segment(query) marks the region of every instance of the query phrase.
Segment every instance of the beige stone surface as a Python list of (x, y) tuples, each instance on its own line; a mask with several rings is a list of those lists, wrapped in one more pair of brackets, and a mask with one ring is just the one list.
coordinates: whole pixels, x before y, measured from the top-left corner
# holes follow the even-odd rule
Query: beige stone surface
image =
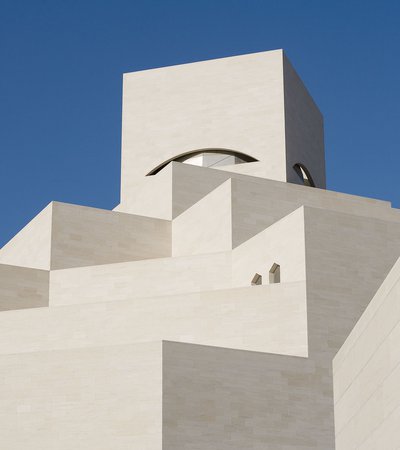
[(215, 60), (125, 74), (124, 79), (122, 140), (122, 171), (121, 202), (124, 203), (126, 196), (132, 195), (134, 183), (164, 161), (193, 150), (215, 148), (241, 151), (256, 158), (265, 153), (265, 148), (270, 148), (269, 154), (271, 178), (285, 179), (283, 75), (283, 62), (282, 51), (276, 51)]
[(121, 208), (125, 207), (135, 195), (138, 183), (150, 172), (163, 163), (188, 152), (204, 149), (217, 149), (238, 151), (251, 156), (260, 162), (234, 166), (234, 170), (266, 178), (301, 183), (297, 176), (293, 176), (293, 164), (300, 162), (307, 164), (319, 187), (325, 187), (325, 169), (323, 139), (323, 126), (321, 114), (281, 50), (271, 51), (125, 74), (123, 104)]
[(140, 216), (64, 203), (52, 202), (4, 247), (0, 251), (0, 263), (43, 269), (59, 269), (71, 267), (76, 267), (170, 256), (171, 252), (171, 225), (169, 221), (148, 217)]
[[(251, 190), (255, 188), (255, 196), (254, 201), (260, 203), (267, 202), (271, 214), (276, 214), (277, 219), (303, 205), (322, 207), (369, 217), (386, 218), (393, 220), (400, 220), (400, 216), (397, 210), (391, 209), (389, 202), (361, 197), (337, 192), (305, 187), (263, 178), (243, 173), (245, 169), (240, 169), (241, 173), (237, 173), (234, 169), (243, 166), (250, 166), (254, 163), (241, 165), (222, 167), (218, 169), (213, 169), (187, 165), (177, 162), (172, 162), (155, 176), (144, 178), (134, 186), (137, 195), (131, 197), (123, 203), (119, 204), (115, 210), (132, 214), (143, 214), (170, 220), (177, 217), (227, 180), (232, 179)], [(168, 201), (172, 201), (172, 205), (168, 205)]]
[(222, 252), (220, 253), (199, 255), (186, 257), (168, 258), (163, 258), (114, 264), (108, 264), (52, 271), (50, 277), (50, 306), (55, 306), (78, 303), (93, 303), (110, 300), (124, 300), (137, 297), (148, 297), (179, 294), (207, 290), (231, 288), (232, 284), (231, 273), (231, 252)]
[[(117, 300), (125, 300), (130, 298), (169, 295), (249, 286), (256, 271), (264, 276), (264, 284), (268, 284), (268, 273), (273, 263), (277, 262), (281, 264), (282, 282), (305, 281), (304, 210), (300, 208), (236, 248), (232, 251), (181, 256), (115, 264), (109, 264), (53, 271), (51, 272), (50, 305), (54, 306), (68, 304), (106, 301), (110, 299)], [(185, 242), (200, 243), (198, 236), (189, 241), (190, 234), (195, 222), (180, 230)], [(223, 242), (226, 229), (221, 227), (220, 236)], [(203, 229), (199, 226), (197, 232)], [(207, 239), (202, 241), (207, 245)]]
[(44, 270), (33, 269), (22, 267), (0, 264), (0, 311), (24, 309), (25, 308), (32, 308), (48, 306), (49, 302), (49, 272)]
[(172, 255), (176, 256), (228, 251), (232, 249), (233, 232), (232, 219), (231, 190), (231, 180), (227, 180), (176, 218), (172, 224)]
[(375, 293), (384, 280), (400, 253), (400, 228), (398, 223), (313, 208), (305, 207), (305, 237), (306, 259), (309, 333), (314, 334), (314, 338), (310, 337), (310, 351), (328, 353), (332, 359), (340, 348)]
[(393, 268), (359, 320), (334, 360), (335, 423), (336, 429), (337, 449), (357, 448), (368, 449), (397, 449), (400, 445), (399, 421), (400, 399), (400, 309), (399, 305), (400, 291), (400, 265), (399, 260)]
[[(318, 208), (302, 207), (282, 218), (231, 251), (83, 267), (50, 271), (50, 308), (22, 311), (8, 312), (0, 328), (5, 334), (2, 340), (4, 351), (32, 352), (127, 344), (164, 339), (229, 348), (309, 357), (288, 370), (288, 378), (297, 377), (298, 382), (286, 387), (288, 398), (311, 389), (313, 402), (318, 404), (319, 417), (302, 430), (307, 430), (304, 445), (308, 447), (311, 432), (313, 442), (324, 439), (328, 449), (333, 441), (333, 407), (331, 359), (366, 306), (368, 297), (379, 285), (400, 250), (399, 223)], [(278, 433), (272, 433), (274, 419), (260, 412), (259, 420), (266, 430), (260, 440), (255, 440), (253, 445), (276, 445), (279, 440), (286, 444), (281, 448), (296, 448), (293, 433), (300, 433), (299, 429), (282, 427)], [(282, 282), (276, 285), (249, 286), (254, 271), (261, 273), (267, 283), (267, 271), (272, 261), (281, 264)], [(292, 287), (302, 286), (306, 280), (307, 299), (299, 294), (286, 296)], [(272, 375), (282, 371), (280, 355), (277, 361), (273, 360)], [(289, 403), (283, 402), (275, 413), (284, 418)], [(273, 388), (263, 392), (265, 401), (277, 393)], [(185, 421), (186, 413), (175, 417), (171, 411), (169, 420)], [(187, 439), (191, 425), (179, 436), (170, 439)], [(249, 439), (243, 429), (238, 442)], [(305, 403), (293, 405), (293, 411), (301, 410)], [(245, 402), (247, 387), (239, 396)], [(323, 439), (320, 434), (321, 419), (324, 423)], [(238, 402), (236, 408), (247, 408), (246, 404)], [(241, 289), (231, 289), (239, 285), (248, 286)], [(213, 382), (220, 384), (218, 376)], [(295, 421), (297, 411), (290, 420)], [(178, 392), (170, 395), (184, 395)]]
[(76, 449), (121, 450), (132, 449), (157, 450), (162, 448), (161, 419), (162, 377), (161, 354), (161, 343), (144, 343), (135, 345), (98, 347), (94, 348), (12, 354), (0, 357), (0, 369), (1, 373), (0, 394), (1, 399), (0, 416), (1, 427), (0, 440), (1, 448), (9, 450), (29, 450), (48, 449), (67, 450)]
[[(143, 177), (140, 182), (135, 183), (134, 194), (124, 199), (124, 202), (115, 207), (114, 211), (144, 216), (170, 220), (174, 217), (174, 209), (176, 202), (175, 190), (173, 188), (173, 170), (177, 166), (181, 166), (190, 167), (179, 163), (171, 163), (155, 176), (149, 177)], [(198, 199), (190, 197), (189, 201), (189, 205), (193, 204)], [(205, 192), (209, 193), (210, 188)]]
[[(385, 202), (325, 190), (323, 117), (281, 50), (127, 74), (124, 78), (121, 203), (112, 211), (53, 202), (0, 250), (0, 449), (13, 450), (115, 449), (166, 450), (268, 450), (392, 450), (400, 448), (400, 302), (400, 243), (400, 212)], [(259, 160), (254, 162), (208, 168), (172, 161), (155, 175), (145, 176), (155, 167), (188, 151), (217, 148), (240, 151)], [(295, 163), (305, 164), (319, 188), (305, 187), (293, 169)], [(279, 265), (279, 277), (269, 275)]]
[[(241, 176), (224, 181), (220, 178), (221, 184), (183, 212), (173, 220), (173, 255), (184, 255), (228, 250), (236, 247), (260, 232), (281, 218), (303, 205), (320, 207), (348, 213), (379, 218), (386, 218), (392, 221), (400, 222), (400, 214), (392, 210), (387, 203), (348, 195), (297, 186), (270, 180), (258, 180), (254, 177)], [(173, 178), (182, 182), (187, 171), (187, 179), (196, 180), (199, 175), (204, 173), (203, 180), (209, 178), (215, 183), (215, 174), (219, 171), (195, 167), (189, 167), (175, 162), (176, 168)], [(180, 191), (188, 193), (191, 189), (188, 181), (187, 185), (180, 184)]]
[(51, 269), (57, 269), (138, 260), (171, 256), (171, 226), (168, 221), (140, 216), (130, 215), (98, 209), (62, 203), (54, 203), (51, 258)]
[(331, 395), (328, 389), (321, 393), (320, 383), (325, 374), (310, 359), (294, 357), (173, 343), (163, 345), (163, 450), (170, 450), (184, 448), (207, 450), (241, 450), (245, 449), (262, 450), (335, 449), (332, 431), (333, 421), (325, 412), (324, 398), (329, 399)]
[(22, 314), (16, 311), (0, 317), (0, 354), (27, 352), (47, 350), (82, 348), (104, 345), (116, 345), (160, 340), (164, 339), (169, 340), (214, 346), (301, 356), (306, 356), (308, 344), (307, 336), (306, 293), (304, 281), (299, 282), (200, 292), (196, 293), (145, 298), (129, 298), (117, 301), (102, 298), (102, 302), (27, 310)]
[(281, 283), (289, 283), (299, 281), (306, 280), (305, 247), (305, 231), (304, 208), (300, 208), (281, 219), (239, 246), (233, 251), (232, 268), (232, 283), (236, 285), (244, 285), (249, 282), (256, 272), (262, 276), (263, 284), (269, 284), (269, 272), (274, 263), (280, 265)]

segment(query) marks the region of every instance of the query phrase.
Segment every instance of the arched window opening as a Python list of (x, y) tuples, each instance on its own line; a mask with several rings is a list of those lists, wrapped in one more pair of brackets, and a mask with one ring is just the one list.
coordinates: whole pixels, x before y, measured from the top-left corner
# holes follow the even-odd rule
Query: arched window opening
[(155, 175), (171, 162), (174, 161), (197, 166), (211, 168), (215, 168), (230, 165), (234, 165), (257, 161), (255, 158), (240, 152), (224, 149), (202, 149), (204, 150), (199, 150), (188, 152), (170, 159), (158, 166), (146, 175)]
[(296, 163), (293, 167), (295, 171), (305, 186), (314, 187), (315, 187), (315, 184), (308, 169), (302, 164), (298, 163)]
[(232, 153), (219, 152), (215, 151), (206, 151), (199, 153), (186, 155), (182, 157), (176, 159), (176, 161), (181, 162), (187, 164), (210, 168), (224, 166), (229, 165), (242, 164), (246, 162), (243, 158)]
[(272, 284), (276, 283), (280, 283), (280, 265), (275, 263), (274, 263), (271, 268), (269, 272), (269, 283)]
[(251, 282), (251, 285), (261, 285), (262, 283), (262, 276), (260, 274), (256, 273), (253, 278)]

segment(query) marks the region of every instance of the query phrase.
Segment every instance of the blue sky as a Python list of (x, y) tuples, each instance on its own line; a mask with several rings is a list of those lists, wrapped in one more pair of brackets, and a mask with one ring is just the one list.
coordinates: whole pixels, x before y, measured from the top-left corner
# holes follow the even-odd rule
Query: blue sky
[(328, 189), (392, 201), (394, 206), (400, 207), (400, 195), (398, 169), (400, 165), (400, 51), (400, 1), (331, 1), (209, 0), (84, 1), (0, 0), (0, 247), (52, 200), (56, 200), (110, 209), (118, 203), (119, 187), (122, 73), (156, 67), (279, 48), (284, 49), (324, 114), (325, 122)]

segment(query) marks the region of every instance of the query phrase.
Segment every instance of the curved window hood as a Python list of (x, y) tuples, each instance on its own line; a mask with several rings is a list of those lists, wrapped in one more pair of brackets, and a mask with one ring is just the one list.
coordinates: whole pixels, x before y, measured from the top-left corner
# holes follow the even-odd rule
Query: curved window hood
[(240, 152), (224, 149), (203, 149), (201, 150), (191, 151), (172, 158), (162, 163), (147, 174), (147, 176), (155, 175), (165, 167), (172, 161), (180, 162), (186, 164), (194, 165), (202, 167), (214, 168), (223, 166), (241, 164), (251, 162), (257, 162), (258, 160), (250, 156)]
[(315, 187), (315, 184), (313, 179), (309, 171), (304, 165), (300, 163), (296, 163), (293, 167), (293, 168), (305, 186), (314, 187)]

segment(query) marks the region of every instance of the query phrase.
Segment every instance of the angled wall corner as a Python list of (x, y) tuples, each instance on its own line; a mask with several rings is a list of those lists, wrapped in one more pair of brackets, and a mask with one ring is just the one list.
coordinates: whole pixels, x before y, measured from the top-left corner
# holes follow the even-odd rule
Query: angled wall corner
[(123, 301), (135, 298), (144, 298), (204, 291), (212, 291), (218, 289), (226, 289), (232, 287), (231, 272), (231, 252), (220, 252), (218, 253), (170, 258), (160, 258), (111, 264), (107, 264), (50, 271), (50, 306), (70, 305), (80, 303), (94, 303), (111, 301)]
[(335, 429), (337, 450), (345, 450), (356, 447), (391, 449), (400, 442), (399, 422), (400, 418), (400, 399), (399, 390), (400, 368), (400, 310), (399, 306), (400, 290), (400, 260), (397, 261), (335, 357), (333, 363), (334, 396), (335, 400)]
[(154, 218), (121, 213), (94, 208), (55, 202), (53, 209), (53, 222), (51, 256), (51, 270), (73, 267), (86, 266), (171, 256), (171, 225), (170, 221)]
[(49, 271), (24, 267), (10, 265), (0, 264), (0, 311), (16, 310), (30, 308), (45, 307), (49, 305)]
[(156, 218), (134, 215), (88, 207), (56, 202), (52, 202), (0, 250), (0, 264), (6, 264), (45, 270), (50, 270), (66, 268), (171, 256), (171, 221)]
[(262, 276), (263, 284), (270, 284), (269, 279), (269, 272), (273, 264), (278, 260), (281, 266), (281, 274), (280, 281), (283, 283), (292, 283), (306, 280), (305, 253), (304, 212), (304, 208), (300, 207), (291, 213), (280, 219), (234, 249), (232, 253), (232, 278), (237, 285), (242, 286), (248, 285), (255, 272)]
[(172, 256), (192, 255), (206, 253), (211, 253), (232, 250), (232, 215), (231, 186), (232, 180), (228, 179), (173, 220), (172, 225)]
[[(400, 254), (400, 229), (398, 221), (385, 221), (372, 217), (367, 218), (341, 212), (305, 206), (305, 228), (306, 268), (310, 337), (310, 352), (330, 354), (332, 358), (344, 342)], [(325, 327), (320, 326), (322, 317), (324, 317)]]
[(219, 171), (173, 161), (167, 165), (155, 176), (147, 176), (136, 182), (131, 187), (135, 193), (133, 196), (127, 196), (114, 211), (140, 215), (168, 220), (172, 220), (185, 211), (218, 186), (231, 177), (231, 174)]
[(113, 211), (167, 220), (171, 220), (174, 216), (173, 211), (174, 207), (173, 188), (173, 166), (171, 162), (155, 176), (144, 177), (136, 180), (127, 175), (125, 189), (130, 195), (121, 195), (121, 202)]
[(6, 264), (37, 269), (50, 270), (51, 262), (51, 237), (53, 210), (54, 203), (52, 202), (47, 206), (11, 239), (5, 246), (0, 249), (0, 264)]

